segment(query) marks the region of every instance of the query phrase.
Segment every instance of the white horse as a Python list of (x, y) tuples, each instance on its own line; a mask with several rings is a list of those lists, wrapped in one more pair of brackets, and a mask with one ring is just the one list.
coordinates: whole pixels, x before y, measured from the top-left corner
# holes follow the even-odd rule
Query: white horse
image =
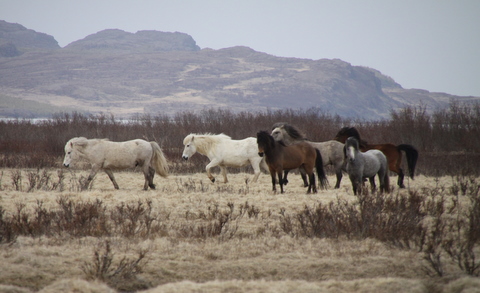
[(65, 157), (63, 163), (64, 167), (68, 167), (74, 162), (80, 159), (85, 159), (91, 164), (92, 168), (87, 180), (81, 189), (87, 189), (90, 183), (101, 168), (106, 172), (113, 184), (115, 189), (120, 189), (111, 170), (119, 170), (141, 166), (145, 177), (144, 190), (150, 189), (155, 189), (153, 182), (155, 172), (164, 177), (168, 177), (168, 163), (159, 145), (155, 142), (149, 142), (139, 139), (122, 142), (112, 142), (107, 139), (88, 139), (84, 137), (76, 137), (69, 140), (65, 146)]
[(216, 179), (211, 175), (210, 169), (216, 166), (220, 167), (225, 183), (228, 183), (226, 167), (244, 167), (250, 164), (254, 171), (253, 182), (256, 182), (260, 174), (262, 167), (265, 171), (269, 170), (267, 165), (264, 159), (258, 155), (258, 148), (256, 138), (252, 137), (246, 138), (242, 140), (233, 140), (228, 136), (224, 134), (192, 134), (185, 136), (183, 143), (185, 147), (182, 156), (183, 160), (187, 160), (197, 152), (208, 157), (211, 161), (206, 167), (207, 176), (213, 183)]
[[(285, 144), (290, 145), (302, 141), (306, 141), (312, 146), (320, 151), (324, 166), (332, 165), (334, 168), (337, 180), (334, 188), (339, 188), (343, 176), (342, 171), (344, 167), (344, 156), (343, 152), (344, 144), (334, 140), (323, 142), (312, 142), (307, 140), (305, 136), (295, 127), (289, 124), (281, 122), (283, 123), (277, 123), (273, 125), (272, 135), (276, 141), (283, 141)], [(302, 173), (302, 178), (306, 179)]]
[(368, 177), (371, 185), (372, 193), (375, 189), (375, 184), (374, 177), (378, 174), (380, 185), (380, 190), (383, 191), (389, 192), (389, 182), (387, 158), (380, 150), (369, 150), (365, 152), (361, 152), (359, 149), (359, 143), (357, 139), (353, 137), (350, 137), (346, 140), (344, 149), (346, 161), (346, 169), (352, 184), (354, 194), (360, 193), (362, 189), (364, 179)]

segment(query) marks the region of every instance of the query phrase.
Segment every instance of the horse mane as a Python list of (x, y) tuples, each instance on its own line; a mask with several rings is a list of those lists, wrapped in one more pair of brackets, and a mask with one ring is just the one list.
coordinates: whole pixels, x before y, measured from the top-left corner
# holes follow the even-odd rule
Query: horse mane
[(184, 140), (184, 145), (185, 145), (189, 142), (196, 138), (195, 143), (196, 147), (202, 152), (206, 152), (206, 150), (211, 149), (213, 146), (226, 139), (231, 141), (231, 137), (222, 133), (220, 134), (205, 133), (201, 134), (192, 133), (188, 135), (187, 135)]
[(257, 134), (257, 142), (267, 143), (273, 147), (271, 148), (274, 148), (276, 143), (278, 143), (278, 144), (286, 147), (287, 146), (282, 139), (282, 141), (275, 141), (268, 131), (259, 131)]
[(360, 135), (358, 131), (355, 127), (344, 127), (338, 132), (337, 136), (344, 135), (348, 137), (353, 137), (358, 141), (359, 145), (360, 146), (364, 147), (369, 143), (361, 138)]
[(359, 142), (357, 138), (353, 136), (352, 136), (348, 138), (345, 143), (345, 147), (347, 147), (353, 145), (355, 149), (359, 149)]
[(286, 133), (294, 140), (307, 140), (306, 136), (296, 127), (290, 124), (283, 122), (278, 122), (274, 124), (272, 128), (272, 132), (275, 128), (280, 128), (285, 130)]

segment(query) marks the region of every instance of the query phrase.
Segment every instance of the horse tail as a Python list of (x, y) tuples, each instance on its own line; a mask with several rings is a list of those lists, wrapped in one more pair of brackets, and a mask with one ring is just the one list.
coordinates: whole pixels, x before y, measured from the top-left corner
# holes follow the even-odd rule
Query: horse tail
[(167, 177), (169, 172), (168, 162), (167, 161), (160, 146), (155, 142), (150, 142), (153, 152), (151, 163), (152, 167), (155, 169), (156, 173), (163, 177)]
[(418, 152), (416, 148), (411, 145), (405, 144), (401, 144), (396, 147), (400, 151), (404, 151), (406, 155), (407, 162), (409, 171), (409, 175), (413, 180), (414, 178), (414, 174), (416, 165), (418, 158)]
[(321, 188), (326, 188), (328, 184), (328, 180), (325, 173), (324, 169), (323, 160), (321, 154), (318, 149), (315, 148), (316, 154), (316, 163), (315, 161), (316, 166), (317, 174), (319, 182)]

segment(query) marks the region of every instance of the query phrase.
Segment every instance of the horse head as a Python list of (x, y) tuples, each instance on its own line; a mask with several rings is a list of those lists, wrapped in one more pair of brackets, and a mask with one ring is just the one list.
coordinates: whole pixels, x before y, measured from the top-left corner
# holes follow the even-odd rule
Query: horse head
[(88, 142), (87, 138), (81, 137), (77, 137), (70, 139), (66, 144), (64, 149), (65, 151), (65, 155), (63, 163), (64, 168), (65, 167), (69, 167), (72, 162), (78, 160), (81, 155), (82, 155), (81, 152), (82, 148), (86, 146)]
[(263, 157), (264, 154), (274, 148), (275, 144), (274, 142), (275, 142), (274, 138), (266, 131), (261, 131), (257, 133), (257, 137), (258, 151), (259, 156)]
[(291, 140), (307, 140), (306, 136), (296, 127), (290, 124), (282, 122), (278, 122), (280, 123), (275, 123), (272, 128), (272, 135), (276, 141), (285, 141), (287, 135)]
[(196, 147), (194, 141), (195, 136), (193, 134), (189, 134), (191, 135), (186, 136), (183, 142), (184, 146), (185, 146), (184, 149), (182, 156), (182, 157), (184, 160), (188, 160), (192, 155), (196, 153)]
[(356, 153), (359, 152), (359, 144), (358, 140), (354, 137), (348, 137), (345, 143), (344, 150), (344, 154), (346, 159), (347, 157), (350, 162), (354, 162), (356, 158)]
[(273, 129), (271, 134), (273, 138), (277, 141), (282, 141), (284, 138), (283, 129), (282, 127), (278, 127)]
[(346, 143), (344, 142), (350, 137), (355, 137), (358, 141), (362, 140), (360, 138), (360, 135), (358, 131), (355, 127), (343, 127), (337, 134), (334, 139), (342, 143)]

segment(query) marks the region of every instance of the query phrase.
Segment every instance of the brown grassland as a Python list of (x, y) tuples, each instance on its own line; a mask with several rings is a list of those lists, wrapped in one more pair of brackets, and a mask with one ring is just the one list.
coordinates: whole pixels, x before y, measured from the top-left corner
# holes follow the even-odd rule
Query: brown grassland
[[(317, 235), (300, 218), (308, 207), (313, 214), (320, 205), (332, 210), (340, 206), (359, 209), (359, 199), (353, 195), (348, 178), (342, 181), (341, 188), (324, 190), (316, 194), (306, 194), (299, 175), (292, 175), (285, 194), (272, 194), (269, 174), (262, 174), (256, 184), (249, 183), (250, 173), (229, 174), (230, 183), (210, 183), (204, 173), (182, 175), (172, 174), (168, 179), (156, 178), (158, 190), (142, 192), (143, 176), (140, 172), (116, 172), (121, 189), (116, 191), (105, 174), (98, 174), (90, 191), (78, 192), (77, 178), (88, 175), (86, 171), (78, 170), (66, 173), (64, 191), (42, 189), (26, 192), (29, 187), (27, 174), (33, 170), (21, 170), (23, 191), (17, 191), (12, 178), (18, 170), (4, 170), (0, 203), (3, 209), (3, 224), (9, 223), (22, 234), (2, 244), (0, 258), (0, 292), (103, 292), (148, 290), (147, 292), (321, 292), (459, 292), (479, 287), (478, 269), (469, 275), (446, 251), (438, 251), (439, 261), (429, 262), (429, 245), (444, 238), (454, 239), (456, 245), (464, 243), (456, 236), (439, 236), (420, 245), (414, 234), (410, 240), (396, 239), (383, 239), (373, 234), (363, 236), (355, 232), (347, 233), (340, 225), (348, 225), (346, 219), (330, 219), (318, 215), (311, 220), (325, 219), (324, 225), (334, 225), (332, 221), (342, 222), (334, 232), (326, 230)], [(422, 175), (407, 182), (408, 188), (401, 190), (396, 189), (386, 197), (407, 197), (420, 191), (439, 202), (442, 197), (447, 211), (441, 216), (447, 218), (461, 216), (471, 207), (470, 194), (480, 181), (476, 178), (468, 178), (466, 182), (449, 176), (427, 177)], [(418, 220), (413, 226), (433, 225), (427, 215)], [(467, 186), (467, 195), (453, 195), (462, 182)], [(44, 233), (36, 233), (35, 228), (43, 223)], [(434, 263), (441, 266), (442, 277), (435, 270)], [(372, 225), (384, 225), (385, 217)], [(477, 242), (473, 250), (476, 255), (480, 253)], [(453, 211), (451, 203), (456, 200), (457, 209)], [(65, 223), (48, 223), (47, 216), (52, 220)], [(410, 227), (400, 227), (399, 234)], [(347, 211), (336, 216), (349, 216)], [(63, 214), (69, 209), (74, 210), (68, 215)], [(334, 182), (334, 176), (329, 176), (329, 181)], [(121, 209), (123, 220), (118, 218)]]
[[(315, 112), (281, 112), (258, 114), (207, 111), (200, 114), (189, 113), (172, 117), (149, 117), (126, 123), (117, 122), (113, 117), (87, 117), (77, 114), (65, 115), (37, 124), (26, 121), (0, 122), (0, 292), (478, 292), (480, 285), (480, 174), (479, 165), (480, 105), (469, 107), (453, 104), (450, 109), (427, 115), (421, 108), (393, 112), (391, 121), (370, 122), (345, 120)], [(335, 179), (331, 169), (327, 169), (330, 188), (308, 195), (298, 174), (291, 174), (284, 194), (272, 194), (270, 174), (261, 174), (258, 183), (249, 182), (253, 175), (250, 168), (229, 169), (229, 183), (210, 182), (203, 171), (207, 160), (197, 153), (189, 162), (181, 162), (182, 138), (190, 132), (223, 132), (237, 139), (255, 135), (256, 131), (267, 129), (277, 121), (286, 121), (302, 127), (313, 141), (330, 140), (342, 126), (355, 124), (365, 139), (374, 142), (408, 143), (418, 147), (420, 156), (414, 181), (405, 176), (405, 189), (397, 189), (395, 175), (391, 173), (391, 192), (385, 194), (366, 192), (354, 197), (349, 179), (344, 175), (340, 189), (332, 189)], [(143, 174), (136, 169), (114, 173), (121, 189), (116, 191), (105, 173), (98, 173), (88, 191), (79, 191), (89, 169), (80, 164), (74, 169), (62, 169), (63, 146), (69, 138), (82, 135), (88, 137), (106, 137), (116, 141), (145, 137), (160, 143), (170, 163), (171, 175), (167, 178), (155, 177), (156, 190), (143, 191)]]

